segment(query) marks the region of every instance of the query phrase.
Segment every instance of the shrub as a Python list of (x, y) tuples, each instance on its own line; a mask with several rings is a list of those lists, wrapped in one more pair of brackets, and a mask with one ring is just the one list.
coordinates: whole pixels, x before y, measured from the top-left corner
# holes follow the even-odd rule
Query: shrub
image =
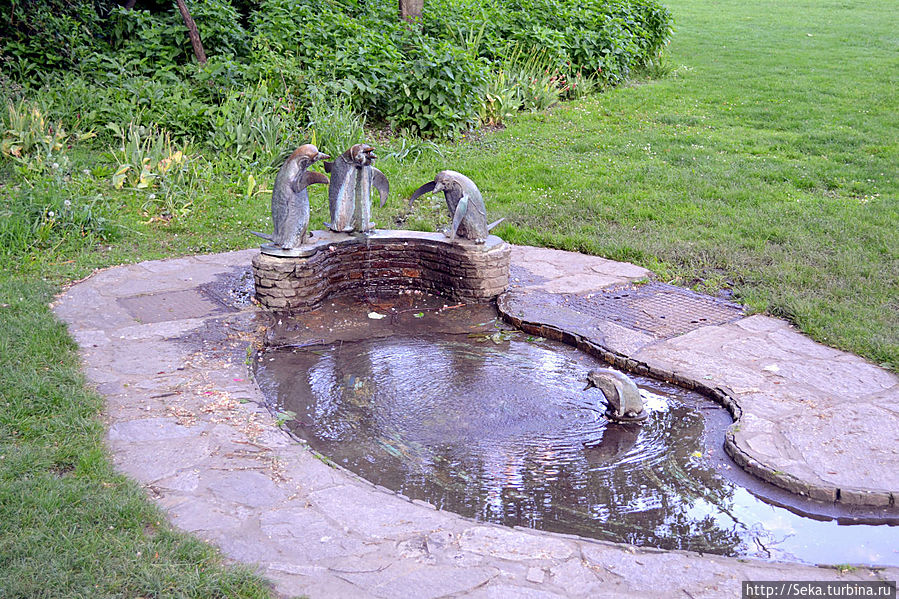
[[(260, 53), (272, 53), (286, 57), (279, 64), (301, 69), (307, 80), (320, 81), (318, 93), (346, 95), (356, 111), (412, 132), (451, 132), (474, 120), (477, 104), (477, 91), (484, 79), (487, 65), (448, 41), (427, 36), (398, 22), (394, 5), (386, 2), (375, 2), (350, 9), (338, 4), (311, 1), (298, 3), (287, 0), (264, 0), (254, 17), (255, 43)], [(296, 70), (288, 75), (294, 82), (302, 77)]]
[[(174, 3), (170, 3), (170, 7), (163, 12), (117, 7), (110, 12), (111, 23), (109, 40), (119, 59), (142, 72), (147, 74), (172, 68), (193, 61), (193, 53), (182, 18)], [(229, 0), (204, 0), (200, 2), (186, 2), (201, 35), (203, 46), (208, 56), (245, 56), (248, 51), (248, 37), (241, 24), (240, 16)]]
[(0, 12), (0, 54), (12, 59), (5, 61), (4, 68), (11, 68), (10, 76), (20, 82), (39, 85), (44, 72), (57, 69), (68, 69), (76, 67), (84, 58), (101, 47), (104, 28), (103, 17), (114, 3), (110, 0), (95, 0), (91, 2), (72, 2), (68, 0), (24, 0), (10, 3), (9, 8)]
[[(195, 64), (181, 17), (171, 2), (152, 10), (125, 10), (97, 1), (96, 5), (83, 4), (50, 15), (33, 0), (15, 6), (28, 6), (35, 31), (69, 37), (53, 47), (74, 47), (62, 57), (48, 56), (54, 51), (31, 47), (20, 31), (2, 46), (5, 54), (26, 59), (11, 76), (13, 80), (34, 83), (34, 67), (40, 60), (51, 69), (76, 66), (79, 73), (52, 76), (44, 83), (54, 114), (95, 127), (111, 122), (124, 126), (132, 120), (157, 123), (176, 136), (210, 140), (215, 147), (249, 148), (258, 137), (252, 127), (265, 113), (280, 121), (262, 136), (286, 135), (284, 110), (260, 106), (252, 91), (261, 83), (272, 98), (285, 106), (295, 122), (321, 97), (341, 96), (353, 112), (413, 134), (451, 135), (478, 120), (500, 122), (517, 107), (540, 109), (563, 97), (574, 97), (598, 85), (614, 84), (626, 79), (633, 68), (653, 64), (671, 34), (669, 12), (654, 0), (427, 0), (421, 23), (412, 25), (399, 21), (394, 0), (261, 0), (257, 3), (216, 0), (189, 3), (210, 59), (203, 69)], [(49, 6), (68, 6), (67, 0), (51, 0)]]
[(418, 36), (407, 49), (408, 61), (397, 81), (388, 87), (388, 102), (387, 119), (393, 126), (406, 129), (413, 133), (430, 133), (441, 132), (452, 135), (474, 121), (478, 104), (479, 93), (486, 79), (488, 69), (486, 63), (469, 55), (465, 50), (456, 47), (448, 41), (431, 41), (423, 36)]

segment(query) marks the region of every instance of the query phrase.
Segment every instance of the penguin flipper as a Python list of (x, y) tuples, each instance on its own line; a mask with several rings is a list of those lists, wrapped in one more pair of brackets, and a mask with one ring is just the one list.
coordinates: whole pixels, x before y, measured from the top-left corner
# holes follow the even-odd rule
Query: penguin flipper
[(466, 194), (461, 197), (455, 209), (450, 237), (451, 240), (455, 238), (458, 229), (468, 210), (469, 200), (469, 196)]
[(327, 176), (316, 171), (308, 171), (308, 170), (294, 180), (292, 187), (293, 193), (298, 193), (310, 185), (315, 184), (329, 184), (329, 180)]
[(487, 226), (487, 230), (490, 231), (505, 220), (505, 218), (503, 217), (492, 223)]
[(431, 181), (426, 183), (417, 189), (409, 199), (409, 206), (411, 207), (415, 199), (425, 194), (433, 192), (436, 186), (436, 181)]
[(372, 185), (379, 191), (380, 197), (380, 207), (383, 207), (386, 203), (389, 192), (389, 183), (385, 175), (378, 169), (374, 167), (371, 167), (372, 171)]
[(266, 234), (250, 230), (249, 232), (261, 238), (265, 239), (269, 241), (273, 241), (273, 235)]
[(324, 161), (323, 163), (324, 169), (327, 173), (331, 173), (334, 163), (333, 161)]

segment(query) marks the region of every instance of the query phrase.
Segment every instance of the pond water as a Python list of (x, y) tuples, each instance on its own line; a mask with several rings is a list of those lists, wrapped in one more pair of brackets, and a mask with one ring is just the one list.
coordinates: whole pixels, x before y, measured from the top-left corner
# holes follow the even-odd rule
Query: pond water
[[(288, 428), (321, 454), (372, 482), (461, 515), (510, 526), (517, 525), (645, 546), (814, 563), (899, 564), (899, 527), (867, 524), (843, 525), (852, 518), (807, 517), (762, 499), (734, 481), (746, 476), (719, 449), (731, 418), (724, 409), (701, 395), (650, 379), (635, 377), (650, 416), (643, 424), (613, 424), (604, 419), (599, 389), (584, 390), (587, 371), (606, 365), (570, 347), (502, 328), (465, 308), (453, 312), (454, 326), (427, 327), (423, 320), (441, 321), (433, 311), (414, 312), (414, 308), (387, 322), (371, 322), (373, 339), (342, 334), (303, 343), (287, 343), (260, 356), (256, 378), (273, 408), (289, 415)], [(326, 317), (364, 332), (366, 321), (345, 317), (338, 308)], [(322, 328), (290, 325), (308, 337), (321, 333)], [(479, 322), (464, 333), (458, 323)]]

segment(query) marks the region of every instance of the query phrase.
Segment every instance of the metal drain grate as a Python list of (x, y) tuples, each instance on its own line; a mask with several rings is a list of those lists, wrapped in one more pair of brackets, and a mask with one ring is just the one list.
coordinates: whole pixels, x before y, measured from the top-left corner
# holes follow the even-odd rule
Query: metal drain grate
[(559, 297), (559, 303), (574, 311), (596, 318), (613, 322), (628, 328), (648, 333), (659, 338), (668, 338), (681, 335), (700, 327), (724, 324), (744, 317), (745, 313), (738, 305), (663, 283), (650, 283), (638, 286), (631, 285), (606, 289), (585, 295), (567, 294)]
[(141, 323), (155, 323), (202, 317), (232, 311), (220, 303), (201, 295), (195, 290), (182, 290), (176, 291), (140, 295), (120, 298), (116, 301), (134, 318)]

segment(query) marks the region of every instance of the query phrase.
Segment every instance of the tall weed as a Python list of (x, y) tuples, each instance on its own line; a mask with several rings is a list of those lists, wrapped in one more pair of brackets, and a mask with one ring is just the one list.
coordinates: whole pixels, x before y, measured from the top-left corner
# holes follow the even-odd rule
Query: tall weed
[(81, 133), (70, 135), (64, 128), (60, 121), (52, 122), (37, 104), (24, 100), (16, 102), (9, 100), (2, 118), (2, 140), (0, 140), (0, 155), (18, 162), (30, 170), (39, 172), (48, 166), (65, 167), (67, 163), (66, 151), (68, 142), (82, 141), (95, 136), (93, 132)]
[(515, 90), (522, 110), (535, 111), (545, 110), (560, 100), (561, 92), (559, 85), (559, 69), (550, 54), (545, 49), (537, 49), (525, 50), (519, 45), (515, 45), (509, 52), (507, 58), (503, 61), (502, 68), (507, 75), (509, 82)]
[(311, 136), (311, 141), (322, 151), (334, 157), (338, 156), (351, 146), (364, 140), (365, 117), (353, 111), (352, 102), (344, 96), (330, 97), (318, 95), (309, 108), (307, 128)]
[(479, 122), (483, 125), (491, 127), (502, 127), (507, 119), (511, 118), (521, 105), (519, 87), (513, 82), (508, 79), (504, 70), (500, 70), (491, 76), (484, 90), (484, 94), (479, 111)]
[(190, 213), (194, 198), (199, 192), (199, 182), (197, 174), (200, 157), (191, 155), (189, 144), (178, 145), (172, 142), (171, 133), (153, 126), (143, 126), (131, 122), (126, 130), (114, 124), (109, 125), (119, 139), (120, 145), (111, 152), (119, 166), (111, 178), (111, 184), (116, 189), (128, 188), (147, 192), (141, 210), (152, 220), (168, 221), (178, 217), (185, 217)]
[(268, 91), (267, 84), (263, 81), (254, 88), (230, 92), (220, 107), (210, 110), (210, 131), (207, 142), (213, 149), (240, 159), (256, 159), (261, 158), (269, 162), (279, 162), (286, 148), (296, 144), (299, 137), (298, 109), (290, 103), (284, 102), (282, 98), (274, 98)]

